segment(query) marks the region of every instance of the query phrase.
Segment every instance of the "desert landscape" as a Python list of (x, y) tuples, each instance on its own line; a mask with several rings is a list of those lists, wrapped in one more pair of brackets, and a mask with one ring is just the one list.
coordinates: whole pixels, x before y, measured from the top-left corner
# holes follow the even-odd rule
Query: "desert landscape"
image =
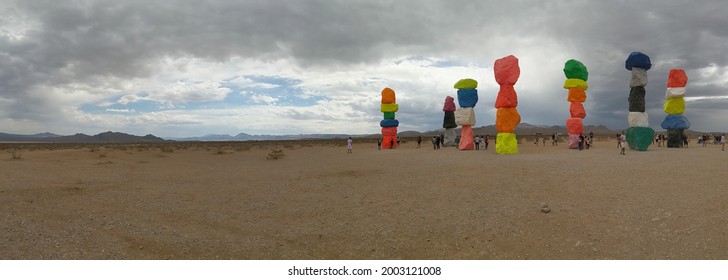
[[(669, 149), (653, 145), (648, 152), (629, 151), (621, 156), (613, 138), (603, 138), (587, 151), (570, 150), (563, 144), (555, 146), (522, 142), (519, 155), (496, 155), (491, 144), (490, 150), (462, 151), (452, 148), (434, 150), (426, 137), (420, 150), (412, 139), (406, 139), (397, 150), (378, 150), (373, 140), (354, 139), (353, 154), (347, 154), (344, 140), (153, 143), (139, 144), (0, 144), (0, 259), (493, 259), (728, 259), (728, 201), (726, 165), (728, 154), (718, 145), (701, 146), (691, 143), (690, 148)], [(546, 204), (551, 212), (541, 211)]]

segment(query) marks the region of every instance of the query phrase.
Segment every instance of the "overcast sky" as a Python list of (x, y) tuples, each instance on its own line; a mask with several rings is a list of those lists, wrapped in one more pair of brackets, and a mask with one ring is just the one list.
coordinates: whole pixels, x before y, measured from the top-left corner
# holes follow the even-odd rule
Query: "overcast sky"
[(585, 124), (603, 124), (613, 129), (626, 128), (630, 73), (623, 64), (631, 51), (642, 51), (652, 58), (646, 101), (650, 123), (656, 130), (666, 115), (662, 110), (667, 74), (670, 68), (684, 68), (689, 76), (685, 112), (695, 130), (728, 131), (728, 5), (723, 1), (305, 1), (166, 1), (12, 1), (0, 0), (0, 132), (28, 134), (48, 131), (60, 134), (97, 133), (109, 130), (172, 137), (220, 134), (379, 133), (381, 89), (388, 86), (396, 91), (399, 110), (400, 131), (441, 129), (445, 96), (457, 96), (453, 84), (464, 77), (478, 80), (479, 102), (475, 108), (478, 127), (495, 123), (494, 101), (498, 90), (492, 71), (494, 60), (512, 54), (520, 59), (521, 77), (516, 85), (522, 122), (545, 125), (564, 125), (569, 109), (562, 68), (567, 59), (581, 60), (589, 69)]

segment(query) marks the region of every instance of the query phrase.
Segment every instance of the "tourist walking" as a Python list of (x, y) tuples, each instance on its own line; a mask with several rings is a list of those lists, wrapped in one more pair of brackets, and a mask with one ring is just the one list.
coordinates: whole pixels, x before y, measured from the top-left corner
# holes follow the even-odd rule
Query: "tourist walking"
[(489, 144), (489, 135), (486, 135), (484, 141), (484, 146), (487, 151)]
[(619, 142), (619, 146), (621, 149), (621, 155), (625, 155), (626, 141), (626, 136), (623, 131), (621, 135), (618, 135)]
[(422, 136), (418, 136), (417, 143), (417, 149), (419, 149), (421, 145), (422, 140)]
[(474, 139), (475, 149), (475, 150), (479, 150), (480, 146), (480, 137), (476, 135)]
[(439, 143), (439, 139), (438, 141), (437, 136), (433, 136), (431, 141), (432, 141), (433, 146), (433, 150), (436, 150), (437, 148), (437, 144)]
[(377, 141), (378, 150), (381, 150), (382, 140), (381, 138), (378, 138)]
[(722, 146), (722, 151), (725, 151), (725, 146), (726, 138), (724, 134), (722, 134), (720, 139), (720, 143)]
[(583, 150), (585, 139), (585, 138), (581, 133), (579, 136), (578, 149), (579, 151)]
[(352, 144), (353, 142), (351, 137), (349, 137), (347, 141), (347, 153), (352, 153)]

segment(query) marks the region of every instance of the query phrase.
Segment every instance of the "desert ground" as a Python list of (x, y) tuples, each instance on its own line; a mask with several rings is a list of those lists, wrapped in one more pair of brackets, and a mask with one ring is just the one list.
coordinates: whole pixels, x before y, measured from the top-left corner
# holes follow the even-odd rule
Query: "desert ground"
[[(0, 259), (728, 259), (728, 154), (717, 145), (672, 149), (651, 146), (648, 152), (629, 151), (622, 157), (613, 139), (598, 141), (591, 150), (568, 150), (563, 142), (558, 146), (522, 143), (519, 155), (496, 155), (492, 145), (489, 150), (459, 151), (452, 147), (434, 151), (427, 137), (419, 150), (411, 139), (395, 150), (377, 150), (375, 143), (355, 138), (353, 154), (346, 154), (345, 140), (219, 143), (116, 144), (1, 144), (0, 161)], [(280, 149), (284, 157), (267, 160), (273, 149)], [(543, 203), (552, 211), (542, 212)]]

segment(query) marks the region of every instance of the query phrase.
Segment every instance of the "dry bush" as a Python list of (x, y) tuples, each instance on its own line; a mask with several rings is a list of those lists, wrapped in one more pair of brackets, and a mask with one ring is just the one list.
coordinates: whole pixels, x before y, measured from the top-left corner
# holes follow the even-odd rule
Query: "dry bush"
[(285, 157), (283, 150), (279, 149), (272, 149), (269, 153), (266, 158), (269, 160), (276, 160)]
[(13, 160), (17, 160), (21, 159), (22, 155), (22, 152), (16, 149), (14, 149), (11, 151), (11, 155)]

